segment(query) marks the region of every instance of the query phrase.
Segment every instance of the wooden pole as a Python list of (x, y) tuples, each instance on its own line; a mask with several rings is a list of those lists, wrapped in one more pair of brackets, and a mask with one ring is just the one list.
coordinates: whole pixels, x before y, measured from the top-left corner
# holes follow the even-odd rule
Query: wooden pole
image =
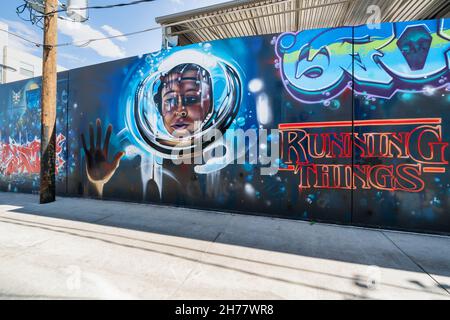
[[(43, 60), (42, 90), (41, 103), (41, 147), (40, 170), (40, 202), (41, 204), (55, 201), (55, 158), (56, 130), (56, 102), (57, 70), (57, 54), (55, 45), (57, 42), (57, 13), (45, 16), (44, 21), (44, 37)], [(45, 0), (45, 14), (58, 10), (58, 0)]]

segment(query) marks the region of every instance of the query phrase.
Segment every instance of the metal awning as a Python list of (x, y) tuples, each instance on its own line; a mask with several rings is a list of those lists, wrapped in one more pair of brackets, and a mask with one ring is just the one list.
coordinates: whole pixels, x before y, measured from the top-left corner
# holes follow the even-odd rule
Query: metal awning
[[(387, 22), (404, 21), (450, 17), (450, 1), (446, 0), (236, 0), (185, 12), (158, 17), (154, 20), (163, 27), (163, 43), (174, 36), (178, 36), (178, 45), (183, 45), (226, 38), (277, 33), (317, 28), (359, 25), (377, 21)], [(377, 13), (379, 7), (379, 19), (375, 21)]]

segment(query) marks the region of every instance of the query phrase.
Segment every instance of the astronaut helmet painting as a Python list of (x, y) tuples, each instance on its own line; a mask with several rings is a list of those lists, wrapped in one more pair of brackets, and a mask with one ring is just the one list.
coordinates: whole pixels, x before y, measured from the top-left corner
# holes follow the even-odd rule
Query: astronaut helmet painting
[[(90, 125), (89, 133), (91, 145), (87, 146), (85, 136), (81, 136), (86, 158), (87, 179), (94, 185), (98, 195), (102, 195), (104, 185), (112, 178), (119, 166), (121, 158), (131, 149), (135, 150), (134, 154), (140, 154), (142, 183), (146, 185), (148, 179), (144, 178), (150, 175), (145, 171), (151, 171), (150, 180), (157, 181), (158, 189), (162, 189), (162, 163), (164, 159), (169, 160), (188, 159), (203, 153), (205, 148), (218, 142), (204, 137), (214, 136), (211, 132), (224, 133), (233, 123), (235, 117), (239, 110), (242, 94), (241, 80), (236, 70), (229, 63), (200, 51), (191, 49), (183, 49), (172, 53), (164, 52), (158, 53), (161, 57), (157, 65), (149, 67), (148, 59), (152, 54), (140, 59), (124, 81), (126, 88), (118, 104), (123, 108), (123, 120), (119, 121), (124, 127), (119, 126), (119, 132), (113, 139), (127, 142), (121, 145), (127, 150), (119, 150), (111, 162), (108, 161), (108, 149), (112, 131), (112, 125), (108, 126), (105, 140), (102, 148), (102, 126), (99, 118), (96, 123), (97, 129), (94, 135), (94, 125)], [(142, 65), (147, 68), (143, 72)]]
[(209, 72), (200, 66), (195, 64), (180, 64), (173, 68), (166, 74), (161, 75), (158, 85), (157, 93), (154, 98), (160, 112), (163, 118), (164, 126), (171, 135), (175, 137), (184, 137), (189, 136), (200, 130), (210, 114), (212, 105), (212, 85)]
[(209, 134), (211, 130), (219, 130), (223, 132), (229, 127), (238, 111), (241, 97), (241, 82), (236, 70), (227, 63), (217, 58), (191, 49), (178, 51), (165, 57), (159, 65), (157, 69), (152, 72), (139, 83), (136, 90), (133, 108), (128, 108), (127, 126), (129, 131), (141, 147), (154, 154), (163, 158), (172, 159), (173, 147), (180, 148), (186, 157), (191, 157), (195, 147), (194, 141), (203, 140), (203, 148), (210, 142), (201, 138)]

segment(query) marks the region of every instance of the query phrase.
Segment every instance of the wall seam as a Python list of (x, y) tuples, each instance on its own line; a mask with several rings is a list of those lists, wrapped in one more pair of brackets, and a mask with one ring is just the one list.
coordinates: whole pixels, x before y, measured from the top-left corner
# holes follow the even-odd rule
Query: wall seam
[(355, 157), (354, 150), (354, 134), (355, 130), (354, 129), (355, 107), (355, 96), (354, 89), (355, 91), (354, 82), (354, 32), (355, 28), (353, 25), (352, 30), (352, 75), (351, 79), (352, 89), (352, 105), (351, 109), (352, 109), (351, 115), (352, 119), (352, 126), (351, 143), (352, 147), (351, 152), (352, 152), (351, 163), (351, 192), (350, 219), (350, 223), (353, 224), (354, 208), (354, 180), (353, 176), (354, 168)]
[(67, 73), (67, 84), (66, 88), (67, 92), (66, 113), (66, 165), (66, 190), (65, 194), (68, 195), (68, 189), (69, 169), (70, 164), (69, 151), (70, 146), (69, 131), (69, 104), (70, 98), (69, 100), (70, 94), (70, 90), (69, 92), (70, 86), (70, 69)]

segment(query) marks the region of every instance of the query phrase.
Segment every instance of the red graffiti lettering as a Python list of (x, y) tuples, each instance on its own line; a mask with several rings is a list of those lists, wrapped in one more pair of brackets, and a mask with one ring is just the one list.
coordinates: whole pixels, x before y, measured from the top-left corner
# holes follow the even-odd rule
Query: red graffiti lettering
[[(448, 143), (442, 140), (441, 118), (422, 118), (420, 119), (391, 119), (319, 122), (284, 124), (279, 125), (281, 137), (281, 158), (286, 166), (279, 169), (283, 171), (292, 171), (299, 176), (299, 188), (348, 189), (374, 189), (393, 191), (399, 190), (413, 192), (418, 192), (424, 190), (425, 182), (420, 176), (424, 173), (443, 173), (448, 162), (445, 158), (445, 153)], [(387, 159), (383, 162), (389, 162), (389, 159), (409, 159), (417, 164), (400, 163), (386, 164), (335, 164), (334, 159), (351, 160), (353, 156), (373, 162), (369, 159)], [(336, 127), (368, 127), (363, 131), (370, 131), (360, 133), (360, 129), (338, 133), (334, 132)], [(384, 130), (384, 126), (399, 126), (402, 131), (394, 132)], [(333, 164), (325, 163), (317, 163), (321, 159), (334, 162)], [(314, 129), (323, 131), (319, 133), (307, 132)], [(372, 127), (378, 127), (378, 130), (367, 130)], [(328, 132), (327, 128), (334, 128)], [(415, 126), (412, 129), (406, 126)]]
[[(33, 141), (22, 144), (15, 142), (11, 138), (9, 143), (4, 143), (0, 142), (0, 174), (9, 176), (10, 175), (35, 174), (39, 174), (40, 170), (40, 139), (35, 138)], [(61, 170), (65, 163), (64, 159), (62, 158), (63, 144), (66, 139), (64, 135), (60, 134), (56, 137), (56, 170), (57, 174)]]

